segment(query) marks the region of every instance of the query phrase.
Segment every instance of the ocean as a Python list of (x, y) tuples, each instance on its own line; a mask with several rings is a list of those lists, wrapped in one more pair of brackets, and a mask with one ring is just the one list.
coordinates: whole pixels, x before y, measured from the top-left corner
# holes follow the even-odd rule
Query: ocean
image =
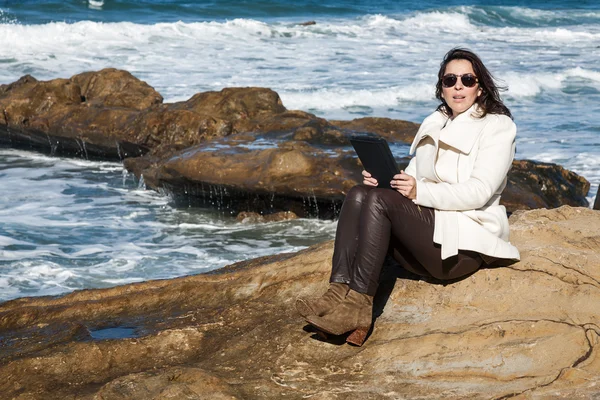
[[(186, 100), (198, 92), (240, 86), (270, 87), (279, 93), (286, 108), (304, 110), (329, 119), (350, 119), (368, 116), (387, 117), (419, 122), (435, 109), (434, 87), (440, 60), (451, 47), (460, 46), (474, 50), (508, 90), (502, 94), (518, 125), (517, 158), (557, 163), (585, 177), (593, 184), (588, 198), (592, 203), (600, 182), (600, 5), (595, 1), (401, 1), (295, 1), (273, 0), (248, 1), (108, 0), (0, 0), (0, 85), (12, 82), (28, 73), (40, 80), (69, 77), (84, 71), (113, 67), (127, 70), (159, 91), (167, 102)], [(43, 154), (0, 148), (0, 301), (25, 296), (58, 295), (80, 289), (105, 287), (152, 279), (169, 278), (208, 271), (248, 258), (297, 250), (335, 236), (336, 221), (305, 219), (264, 224), (240, 224), (225, 210), (175, 207), (168, 196), (146, 190), (118, 163), (47, 157)]]

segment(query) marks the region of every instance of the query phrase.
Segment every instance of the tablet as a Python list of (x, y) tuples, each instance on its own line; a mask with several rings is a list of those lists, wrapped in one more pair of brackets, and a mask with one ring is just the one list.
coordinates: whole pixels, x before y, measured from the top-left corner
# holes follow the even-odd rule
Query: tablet
[(394, 175), (401, 173), (385, 139), (377, 136), (352, 136), (350, 141), (356, 152), (365, 170), (371, 174), (378, 182), (378, 187), (387, 188), (391, 189), (390, 182)]

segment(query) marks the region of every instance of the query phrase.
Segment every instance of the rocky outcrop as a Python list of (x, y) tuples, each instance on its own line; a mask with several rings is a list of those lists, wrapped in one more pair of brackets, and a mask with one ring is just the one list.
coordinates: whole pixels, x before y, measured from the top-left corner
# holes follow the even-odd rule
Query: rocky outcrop
[(390, 141), (394, 142), (399, 141), (406, 143), (412, 143), (419, 125), (412, 122), (387, 118), (375, 117), (365, 117), (348, 121), (336, 120), (332, 120), (331, 123), (336, 126), (345, 129), (358, 132), (368, 132), (373, 133), (385, 138)]
[(47, 152), (51, 154), (100, 159), (120, 159), (145, 153), (148, 149), (125, 132), (122, 128), (131, 124), (140, 110), (162, 102), (162, 96), (147, 84), (134, 77), (129, 72), (112, 69), (106, 69), (99, 72), (88, 72), (76, 75), (69, 79), (58, 79), (42, 82), (28, 75), (9, 85), (0, 85), (0, 143), (14, 147)]
[[(383, 118), (362, 118), (349, 121), (328, 121), (306, 112), (287, 110), (276, 92), (263, 88), (227, 88), (220, 91), (199, 93), (184, 102), (163, 104), (161, 94), (126, 71), (106, 69), (96, 72), (86, 72), (69, 78), (41, 82), (28, 75), (11, 84), (0, 86), (0, 145), (43, 151), (55, 155), (124, 160), (127, 169), (134, 172), (150, 188), (171, 193), (178, 203), (216, 207), (234, 213), (247, 211), (265, 214), (290, 211), (302, 217), (335, 218), (347, 191), (361, 180), (361, 168), (348, 142), (348, 136), (360, 132), (374, 133), (384, 137), (395, 146), (404, 146), (411, 141), (419, 126), (414, 123)], [(514, 163), (504, 198), (508, 211), (564, 205), (587, 206), (588, 181), (554, 164), (519, 161)], [(401, 169), (409, 160), (399, 160)]]
[(543, 208), (555, 208), (562, 205), (581, 206), (589, 206), (586, 197), (590, 188), (590, 183), (584, 178), (556, 164), (539, 162), (528, 160), (515, 160), (509, 173), (507, 186), (502, 195), (502, 202), (509, 211)]
[(0, 144), (46, 152), (56, 155), (101, 159), (122, 159), (141, 155), (149, 152), (164, 153), (185, 148), (216, 137), (222, 137), (235, 133), (285, 131), (303, 140), (341, 143), (344, 139), (339, 130), (324, 120), (306, 112), (286, 110), (276, 92), (263, 88), (227, 88), (219, 92), (201, 92), (184, 102), (164, 104), (162, 96), (147, 84), (132, 76), (129, 72), (113, 69), (105, 69), (97, 72), (86, 72), (67, 79), (56, 79), (49, 81), (39, 81), (28, 75), (9, 85), (0, 85)]
[[(348, 146), (328, 146), (312, 144), (302, 141), (286, 140), (282, 135), (272, 134), (268, 136), (244, 134), (230, 136), (197, 145), (164, 158), (146, 157), (124, 160), (125, 167), (143, 179), (147, 187), (157, 190), (165, 190), (186, 205), (211, 205), (230, 212), (254, 211), (266, 214), (290, 210), (301, 217), (335, 218), (349, 189), (362, 181), (361, 166), (353, 150)], [(518, 209), (555, 208), (565, 204), (575, 206), (588, 205), (586, 198), (590, 185), (584, 178), (557, 165), (524, 160), (514, 162), (508, 177), (509, 181), (501, 199), (510, 214)], [(400, 169), (408, 165), (409, 158), (397, 159)]]
[[(418, 278), (391, 264), (385, 267), (375, 304), (376, 326), (363, 348), (346, 345), (342, 336), (323, 341), (293, 312), (295, 296), (318, 294), (325, 290), (332, 252), (331, 241), (297, 253), (272, 256), (239, 263), (212, 273), (169, 280), (145, 282), (108, 289), (79, 291), (60, 298), (33, 298), (14, 300), (0, 305), (0, 392), (10, 399), (113, 399), (184, 398), (199, 399), (292, 398), (342, 399), (357, 398), (384, 399), (390, 398), (485, 399), (591, 398), (596, 394), (600, 379), (599, 335), (600, 277), (600, 212), (565, 206), (557, 209), (516, 212), (511, 218), (511, 240), (521, 250), (522, 260), (512, 266), (482, 269), (466, 279), (448, 284)], [(129, 337), (102, 341), (94, 338), (103, 328), (120, 327)]]

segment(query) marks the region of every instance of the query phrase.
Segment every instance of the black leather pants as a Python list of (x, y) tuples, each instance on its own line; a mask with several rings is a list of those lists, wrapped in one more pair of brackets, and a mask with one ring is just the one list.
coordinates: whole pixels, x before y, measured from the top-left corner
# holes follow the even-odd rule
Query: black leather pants
[(359, 185), (352, 188), (347, 195), (342, 207), (337, 227), (330, 282), (348, 283), (353, 290), (370, 295), (375, 295), (379, 282), (379, 277), (386, 254), (390, 253), (401, 266), (414, 273), (442, 280), (452, 280), (475, 272), (483, 263), (481, 256), (475, 252), (460, 250), (458, 255), (445, 260), (441, 260), (441, 247), (433, 242), (434, 223), (435, 217), (433, 208), (419, 207), (395, 190)]

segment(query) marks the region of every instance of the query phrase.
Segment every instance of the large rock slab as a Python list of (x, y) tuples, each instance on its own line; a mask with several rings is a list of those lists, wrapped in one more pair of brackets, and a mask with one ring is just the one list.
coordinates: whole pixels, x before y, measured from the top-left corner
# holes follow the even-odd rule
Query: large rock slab
[[(276, 255), (239, 263), (212, 273), (170, 280), (154, 281), (100, 290), (83, 290), (58, 298), (25, 298), (0, 304), (0, 377), (0, 391), (8, 398), (31, 399), (141, 399), (174, 397), (196, 399), (212, 398), (235, 399), (257, 398), (376, 399), (400, 398), (473, 399), (508, 398), (536, 399), (559, 398), (593, 398), (600, 383), (600, 357), (598, 351), (600, 328), (600, 212), (566, 206), (551, 210), (520, 211), (511, 216), (511, 240), (521, 250), (522, 260), (509, 267), (486, 268), (463, 280), (449, 284), (421, 279), (392, 264), (386, 266), (376, 300), (376, 327), (365, 345), (359, 348), (344, 344), (343, 336), (322, 342), (295, 313), (293, 304), (296, 297), (324, 292), (332, 254), (332, 242), (327, 242), (296, 253)], [(90, 333), (106, 327), (129, 327), (134, 333), (125, 339), (95, 340)]]
[[(287, 134), (272, 133), (268, 135), (245, 134), (234, 135), (199, 144), (161, 158), (149, 156), (125, 160), (124, 166), (144, 182), (148, 188), (168, 192), (179, 202), (189, 205), (210, 206), (235, 214), (239, 212), (252, 211), (266, 214), (290, 210), (301, 217), (335, 218), (349, 189), (362, 181), (362, 167), (350, 145), (324, 145), (289, 139)], [(590, 185), (584, 178), (555, 164), (543, 163), (526, 160), (517, 160), (513, 164), (502, 200), (509, 213), (519, 209), (554, 208), (562, 205), (589, 206), (586, 198)], [(408, 165), (409, 158), (396, 159), (401, 169)], [(403, 146), (395, 142), (394, 146)]]
[(199, 93), (184, 102), (164, 104), (162, 96), (146, 83), (125, 71), (110, 68), (99, 71), (85, 72), (66, 79), (39, 81), (28, 74), (12, 84), (0, 86), (0, 144), (50, 153), (59, 156), (72, 156), (97, 159), (122, 159), (139, 156), (148, 152), (164, 153), (182, 149), (216, 137), (221, 137), (240, 132), (255, 132), (288, 131), (297, 138), (310, 141), (339, 142), (343, 140), (340, 130), (324, 120), (306, 112), (286, 110), (276, 92), (265, 88), (227, 88), (220, 91)]

